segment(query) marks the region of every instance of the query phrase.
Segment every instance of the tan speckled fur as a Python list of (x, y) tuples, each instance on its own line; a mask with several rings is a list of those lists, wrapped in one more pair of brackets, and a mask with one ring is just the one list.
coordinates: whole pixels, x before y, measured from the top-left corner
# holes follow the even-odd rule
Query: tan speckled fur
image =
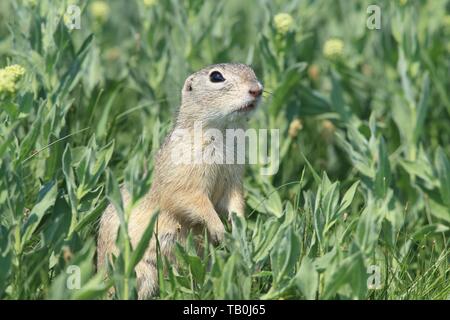
[[(155, 159), (155, 168), (152, 186), (149, 192), (132, 211), (129, 223), (129, 234), (133, 247), (138, 243), (154, 211), (160, 209), (157, 225), (157, 234), (162, 254), (170, 257), (173, 244), (177, 241), (183, 242), (190, 230), (200, 232), (205, 226), (212, 240), (217, 243), (223, 239), (225, 230), (218, 214), (228, 215), (232, 212), (244, 216), (244, 208), (242, 178), (244, 169), (243, 164), (176, 164), (172, 162), (171, 151), (182, 147), (181, 142), (171, 138), (173, 130), (166, 138)], [(187, 78), (183, 87), (181, 104), (173, 129), (185, 129), (193, 135), (194, 123), (200, 123), (203, 129), (213, 128), (223, 131), (230, 128), (245, 128), (247, 120), (253, 111), (236, 111), (249, 103), (258, 103), (259, 97), (251, 94), (250, 90), (262, 90), (262, 86), (258, 81), (252, 69), (246, 65), (229, 63), (209, 66), (193, 74)], [(110, 254), (117, 254), (116, 239), (120, 221), (114, 209), (110, 204), (101, 218), (98, 241), (98, 270), (104, 268)], [(149, 298), (156, 293), (158, 286), (156, 266), (156, 243), (152, 239), (143, 259), (136, 266), (138, 293), (139, 300)], [(224, 82), (215, 83), (210, 80), (210, 74), (214, 71), (218, 71), (226, 78)], [(129, 202), (129, 195), (123, 187), (122, 194), (125, 207)], [(202, 140), (203, 147), (215, 142)]]

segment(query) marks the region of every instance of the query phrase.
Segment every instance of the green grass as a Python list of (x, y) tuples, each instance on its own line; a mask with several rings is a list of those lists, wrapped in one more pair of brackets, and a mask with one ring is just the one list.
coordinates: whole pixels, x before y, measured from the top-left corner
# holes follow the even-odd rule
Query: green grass
[[(153, 155), (170, 126), (180, 99), (181, 85), (188, 74), (212, 63), (233, 61), (251, 64), (268, 91), (251, 127), (280, 129), (281, 151), (280, 171), (274, 176), (261, 176), (257, 165), (248, 166), (245, 179), (246, 221), (237, 219), (223, 246), (215, 248), (208, 244), (203, 254), (197, 257), (194, 241), (176, 249), (179, 267), (176, 271), (160, 259), (160, 299), (450, 299), (449, 237), (450, 215), (450, 1), (380, 1), (382, 30), (368, 30), (366, 25), (368, 1), (262, 1), (257, 5), (249, 1), (158, 1), (152, 6), (145, 6), (144, 1), (108, 1), (109, 11), (103, 16), (95, 16), (90, 2), (82, 1), (81, 30), (68, 30), (60, 19), (70, 1), (30, 1), (8, 0), (0, 2), (0, 68), (19, 63), (26, 71), (12, 92), (0, 91), (0, 299), (103, 299), (110, 285), (116, 287), (116, 298), (136, 298), (134, 267), (142, 248), (131, 249), (127, 237), (121, 236), (118, 243), (121, 250), (109, 283), (95, 269), (95, 248), (98, 219), (109, 201), (117, 202), (117, 186), (124, 181), (136, 201), (148, 190), (152, 177)], [(275, 28), (274, 16), (283, 11), (293, 16), (293, 24), (285, 35)], [(324, 55), (323, 46), (331, 38), (340, 39), (345, 46), (333, 56)], [(370, 290), (366, 283), (373, 267), (380, 272), (380, 288)], [(71, 290), (72, 272), (74, 265), (81, 271), (80, 289)]]

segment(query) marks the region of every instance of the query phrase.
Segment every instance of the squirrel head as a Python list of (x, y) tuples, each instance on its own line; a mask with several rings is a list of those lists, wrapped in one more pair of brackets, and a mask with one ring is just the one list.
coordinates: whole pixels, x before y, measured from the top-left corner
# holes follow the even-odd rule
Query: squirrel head
[(185, 82), (182, 91), (182, 101), (178, 116), (178, 120), (190, 123), (194, 121), (200, 121), (205, 125), (222, 126), (248, 118), (250, 114), (254, 112), (260, 101), (263, 89), (262, 85), (258, 80), (252, 68), (244, 64), (230, 63), (223, 63), (209, 66), (189, 76)]

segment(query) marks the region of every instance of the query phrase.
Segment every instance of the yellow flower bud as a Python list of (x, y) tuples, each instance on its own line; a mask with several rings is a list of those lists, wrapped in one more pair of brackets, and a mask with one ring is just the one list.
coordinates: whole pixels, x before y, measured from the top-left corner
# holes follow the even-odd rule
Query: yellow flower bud
[(334, 59), (342, 57), (344, 49), (344, 45), (343, 41), (337, 38), (333, 38), (326, 41), (323, 48), (323, 53), (326, 58), (330, 59)]
[(320, 75), (320, 71), (319, 67), (315, 64), (312, 64), (308, 69), (308, 75), (311, 80), (316, 81), (319, 79)]
[(287, 13), (280, 13), (274, 16), (274, 23), (276, 31), (281, 34), (285, 34), (290, 31), (293, 25), (293, 19), (291, 15)]
[(97, 19), (103, 22), (107, 20), (109, 16), (110, 10), (110, 8), (106, 1), (95, 1), (90, 5), (89, 10), (90, 8), (90, 13)]
[(105, 55), (106, 59), (110, 61), (114, 61), (120, 58), (121, 52), (119, 48), (115, 47), (106, 50)]
[(336, 129), (335, 125), (329, 120), (323, 120), (321, 125), (322, 127), (321, 133), (323, 138), (327, 141), (331, 141), (332, 138)]
[(291, 138), (293, 138), (297, 137), (299, 131), (302, 130), (303, 126), (303, 125), (300, 119), (296, 118), (290, 123), (288, 133)]
[(18, 65), (12, 65), (5, 68), (1, 69), (0, 70), (0, 93), (15, 93), (17, 89), (17, 83), (20, 79), (25, 73), (25, 69), (22, 66)]
[(152, 7), (152, 6), (156, 5), (157, 1), (155, 0), (143, 0), (143, 2), (144, 6), (148, 7)]

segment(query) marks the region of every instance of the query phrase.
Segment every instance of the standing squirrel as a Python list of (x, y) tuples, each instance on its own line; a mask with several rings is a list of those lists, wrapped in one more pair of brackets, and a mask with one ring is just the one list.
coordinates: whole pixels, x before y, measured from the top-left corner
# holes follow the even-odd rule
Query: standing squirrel
[[(131, 243), (135, 248), (146, 229), (153, 213), (159, 210), (156, 229), (161, 254), (170, 257), (176, 240), (182, 242), (187, 236), (190, 230), (198, 234), (204, 227), (214, 244), (223, 241), (225, 229), (218, 214), (229, 216), (232, 212), (244, 217), (244, 205), (242, 180), (245, 164), (225, 162), (186, 161), (173, 154), (181, 150), (194, 152), (200, 150), (211, 155), (219, 155), (231, 149), (218, 144), (218, 138), (201, 136), (200, 148), (187, 144), (185, 137), (194, 137), (196, 128), (224, 133), (228, 129), (245, 129), (249, 116), (256, 109), (264, 89), (250, 67), (244, 64), (224, 63), (209, 66), (189, 76), (186, 80), (182, 89), (182, 99), (173, 130), (169, 133), (157, 154), (155, 161), (153, 180), (150, 191), (145, 195), (131, 212), (128, 228)], [(100, 222), (97, 251), (98, 257), (98, 270), (104, 269), (111, 254), (118, 255), (118, 250), (115, 243), (120, 223), (119, 218), (113, 206), (109, 205), (101, 218)], [(138, 299), (148, 299), (158, 291), (158, 282), (156, 262), (156, 242), (154, 236), (142, 259), (136, 267)], [(122, 187), (122, 196), (125, 207), (130, 202), (130, 194)], [(184, 137), (177, 139), (177, 132), (183, 132)], [(233, 158), (237, 151), (233, 148)]]

